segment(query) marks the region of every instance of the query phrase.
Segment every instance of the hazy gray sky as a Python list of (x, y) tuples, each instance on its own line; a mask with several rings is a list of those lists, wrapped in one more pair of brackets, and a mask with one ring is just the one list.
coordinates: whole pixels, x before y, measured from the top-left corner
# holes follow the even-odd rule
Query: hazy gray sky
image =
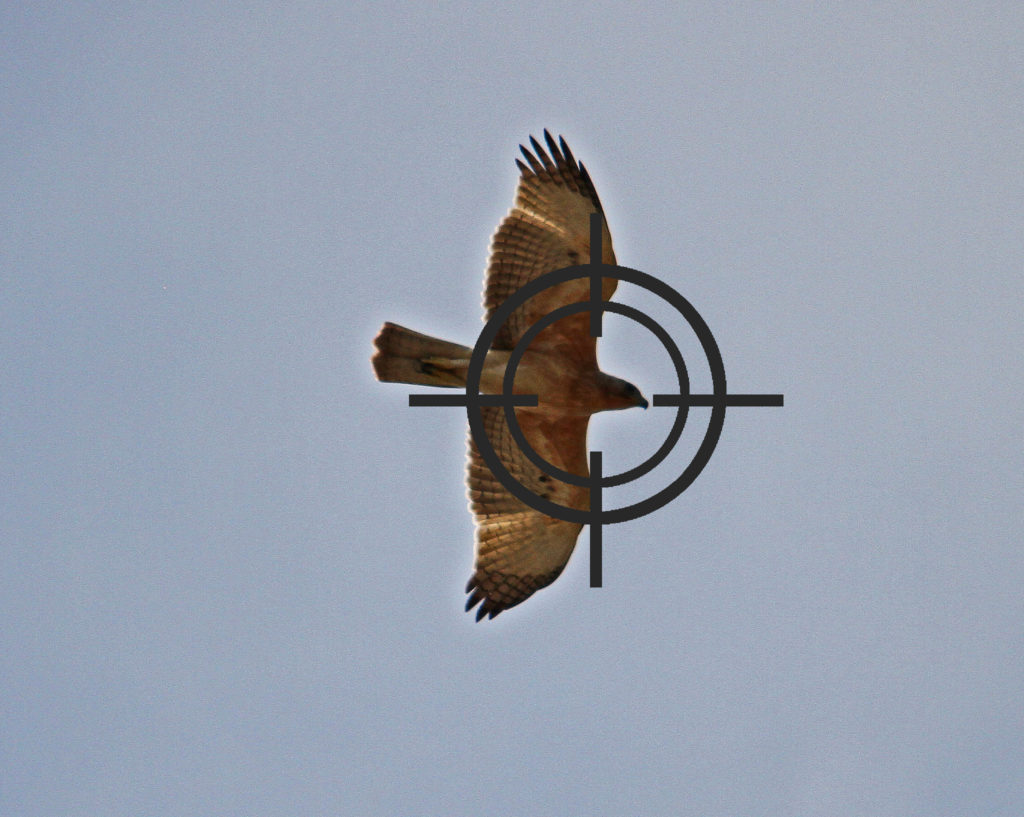
[[(0, 812), (13, 815), (895, 815), (1024, 814), (1024, 453), (1024, 320), (1024, 12), (1019, 4), (517, 4), (508, 8), (462, 4), (253, 3), (9, 4), (0, 15), (0, 362), (0, 718)], [(604, 589), (589, 589), (586, 534), (562, 579), (521, 606), (481, 625), (461, 611), (472, 560), (472, 525), (464, 494), (465, 416), (455, 409), (409, 409), (406, 388), (373, 381), (370, 340), (384, 319), (469, 344), (481, 328), (480, 289), (490, 234), (513, 201), (516, 145), (546, 127), (563, 135), (590, 170), (606, 208), (620, 263), (663, 278), (695, 304), (718, 338), (732, 391), (785, 393), (784, 409), (730, 409), (718, 450), (694, 487), (653, 516), (604, 529)], [(669, 360), (642, 327), (608, 316), (601, 365), (651, 393), (673, 390)], [(634, 464), (659, 446), (672, 415), (657, 409), (598, 418), (590, 437), (611, 470)], [(616, 297), (666, 322), (687, 355), (696, 388), (708, 383), (693, 339), (652, 296), (624, 283)], [(670, 481), (696, 448), (702, 415), (695, 409), (681, 447), (651, 479), (605, 498), (623, 505)]]

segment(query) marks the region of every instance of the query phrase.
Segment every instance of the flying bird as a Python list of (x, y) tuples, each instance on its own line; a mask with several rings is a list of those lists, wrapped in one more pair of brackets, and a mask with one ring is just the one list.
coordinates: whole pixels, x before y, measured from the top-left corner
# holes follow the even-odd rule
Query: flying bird
[[(520, 145), (524, 160), (515, 160), (520, 171), (514, 206), (492, 237), (483, 298), (486, 320), (518, 289), (546, 273), (587, 262), (590, 257), (590, 215), (602, 214), (602, 263), (616, 265), (611, 238), (595, 187), (584, 165), (574, 157), (563, 137), (557, 143), (545, 129), (546, 148), (530, 136), (532, 150)], [(587, 429), (592, 413), (648, 405), (636, 386), (599, 370), (596, 354), (596, 338), (591, 337), (587, 310), (561, 319), (539, 333), (523, 355), (515, 374), (513, 393), (538, 395), (538, 406), (514, 408), (516, 418), (528, 442), (540, 456), (559, 469), (582, 476), (588, 476)], [(470, 506), (476, 522), (474, 572), (467, 585), (467, 612), (477, 606), (476, 619), (493, 618), (554, 581), (566, 566), (583, 525), (553, 518), (520, 501), (492, 474), (470, 434), (467, 483)], [(386, 322), (374, 340), (373, 370), (380, 381), (464, 389), (472, 348), (426, 335)], [(559, 307), (590, 300), (590, 280), (583, 277), (546, 289), (517, 308), (501, 328), (487, 354), (479, 386), (482, 393), (500, 394), (510, 353), (532, 325)], [(588, 489), (563, 482), (541, 470), (519, 448), (510, 433), (502, 407), (481, 407), (487, 438), (510, 473), (533, 493), (564, 506), (589, 511)], [(618, 283), (614, 278), (602, 278), (602, 299), (610, 299)]]

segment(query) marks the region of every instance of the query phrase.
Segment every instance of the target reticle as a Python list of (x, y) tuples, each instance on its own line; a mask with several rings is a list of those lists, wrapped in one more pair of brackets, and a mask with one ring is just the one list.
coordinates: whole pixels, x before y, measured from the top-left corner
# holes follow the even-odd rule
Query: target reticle
[[(625, 267), (593, 262), (552, 272), (530, 282), (515, 293), (495, 311), (481, 333), (472, 356), (467, 376), (468, 418), (480, 454), (502, 484), (520, 500), (547, 515), (568, 521), (593, 525), (621, 522), (637, 518), (665, 505), (692, 483), (709, 460), (723, 427), (727, 394), (724, 367), (718, 347), (707, 325), (689, 302), (667, 284), (640, 271)], [(517, 345), (507, 367), (502, 396), (507, 415), (513, 415), (510, 430), (526, 456), (544, 471), (566, 482), (591, 489), (591, 511), (584, 511), (557, 504), (535, 494), (511, 475), (487, 439), (479, 411), (472, 410), (472, 396), (478, 389), (487, 352), (501, 327), (517, 308), (540, 292), (563, 282), (586, 277), (592, 280), (610, 277), (636, 284), (655, 293), (675, 307), (693, 327), (707, 356), (712, 375), (713, 389), (712, 412), (707, 433), (692, 462), (676, 480), (653, 496), (629, 506), (595, 512), (594, 492), (606, 486), (604, 478), (582, 477), (557, 469), (533, 451), (515, 422), (510, 399), (524, 395), (512, 395), (511, 388), (515, 374), (515, 368), (533, 337), (547, 326), (568, 315), (590, 310), (617, 312), (633, 318), (652, 330), (665, 345), (676, 367), (681, 396), (689, 396), (687, 371), (681, 355), (668, 334), (652, 317), (619, 303), (589, 301), (566, 305), (546, 316), (526, 332), (530, 339)], [(607, 486), (623, 484), (644, 474), (665, 458), (683, 431), (690, 402), (682, 399), (670, 401), (677, 409), (677, 418), (664, 445), (647, 461), (628, 472), (608, 478)], [(659, 401), (654, 405), (669, 405)]]
[[(486, 323), (474, 347), (467, 372), (465, 394), (455, 395), (410, 395), (410, 405), (465, 406), (472, 436), (482, 459), (505, 488), (525, 504), (553, 518), (591, 526), (591, 586), (601, 586), (601, 526), (635, 519), (661, 508), (690, 486), (708, 463), (721, 435), (727, 406), (783, 406), (783, 394), (729, 394), (721, 352), (707, 324), (690, 302), (665, 282), (639, 270), (601, 262), (601, 214), (591, 214), (591, 263), (554, 271), (527, 283), (499, 305)], [(562, 470), (540, 456), (528, 443), (515, 417), (514, 406), (538, 406), (538, 396), (512, 393), (516, 370), (532, 340), (547, 327), (570, 315), (589, 312), (591, 337), (601, 336), (602, 316), (605, 311), (623, 315), (643, 325), (659, 339), (669, 355), (677, 372), (678, 393), (652, 394), (652, 407), (676, 407), (676, 418), (662, 446), (644, 462), (620, 474), (603, 475), (601, 451), (589, 452), (590, 475), (585, 477)], [(544, 290), (581, 277), (590, 279), (590, 299), (553, 310), (530, 327), (510, 354), (500, 395), (486, 395), (478, 392), (486, 357), (501, 327), (519, 307)], [(709, 364), (712, 381), (712, 394), (690, 394), (686, 364), (675, 342), (662, 326), (639, 309), (602, 299), (601, 280), (606, 277), (632, 283), (654, 293), (681, 314), (696, 334)], [(503, 406), (509, 431), (522, 451), (537, 467), (554, 478), (589, 490), (591, 509), (585, 511), (555, 503), (532, 492), (508, 471), (488, 438), (480, 409), (484, 406)], [(707, 430), (697, 451), (685, 470), (667, 487), (632, 505), (605, 510), (601, 489), (628, 483), (645, 475), (663, 461), (680, 438), (691, 406), (711, 407)]]

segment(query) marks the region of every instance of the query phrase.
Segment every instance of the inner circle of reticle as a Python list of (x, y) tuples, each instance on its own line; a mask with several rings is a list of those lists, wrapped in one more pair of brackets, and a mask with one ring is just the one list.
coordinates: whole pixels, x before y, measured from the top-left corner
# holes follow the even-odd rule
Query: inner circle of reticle
[[(623, 522), (645, 515), (665, 505), (685, 490), (693, 482), (709, 461), (724, 426), (727, 392), (724, 366), (719, 349), (709, 328), (692, 305), (669, 285), (641, 271), (609, 264), (593, 263), (554, 271), (531, 281), (515, 292), (496, 309), (481, 332), (473, 351), (467, 373), (466, 400), (469, 425), (481, 457), (507, 490), (526, 504), (547, 515), (570, 522), (595, 525)], [(688, 394), (688, 376), (681, 355), (665, 330), (652, 319), (635, 309), (593, 297), (594, 293), (600, 293), (601, 277), (623, 280), (647, 289), (667, 301), (681, 313), (697, 334), (710, 366), (713, 388), (711, 417), (703, 441), (686, 469), (670, 485), (638, 503), (606, 511), (592, 497), (605, 486), (623, 484), (646, 473), (663, 460), (680, 436), (686, 420), (688, 403), (682, 399), (677, 404), (677, 418), (664, 445), (648, 460), (631, 470), (604, 480), (599, 473), (584, 478), (558, 469), (533, 451), (515, 420), (513, 405), (531, 405), (512, 393), (515, 368), (533, 337), (552, 323), (571, 314), (590, 310), (592, 321), (604, 311), (616, 312), (637, 320), (656, 334), (666, 347), (676, 366), (681, 398)], [(480, 408), (484, 405), (479, 387), (486, 357), (500, 329), (516, 309), (544, 290), (577, 278), (591, 278), (592, 298), (553, 311), (532, 326), (514, 350), (507, 365), (502, 393), (497, 404), (504, 407), (511, 434), (525, 454), (541, 469), (563, 481), (590, 488), (594, 509), (583, 510), (558, 504), (536, 494), (516, 479), (504, 465), (487, 436)]]
[[(682, 403), (678, 408), (676, 419), (663, 444), (652, 456), (634, 468), (616, 475), (602, 476), (597, 484), (604, 488), (622, 485), (642, 477), (660, 464), (674, 447), (682, 433), (688, 416), (689, 406)], [(577, 302), (558, 308), (537, 321), (523, 336), (510, 355), (504, 378), (502, 395), (512, 395), (515, 373), (523, 355), (537, 334), (558, 320), (593, 308), (590, 302)], [(689, 394), (689, 378), (684, 359), (672, 338), (657, 322), (636, 308), (614, 302), (602, 302), (601, 310), (622, 314), (644, 325), (661, 340), (673, 361), (679, 380), (679, 394)], [(512, 402), (504, 402), (504, 408), (510, 432), (522, 452), (536, 465), (551, 476), (569, 484), (591, 488), (596, 484), (594, 478), (581, 476), (559, 468), (539, 455), (528, 442), (517, 420)]]

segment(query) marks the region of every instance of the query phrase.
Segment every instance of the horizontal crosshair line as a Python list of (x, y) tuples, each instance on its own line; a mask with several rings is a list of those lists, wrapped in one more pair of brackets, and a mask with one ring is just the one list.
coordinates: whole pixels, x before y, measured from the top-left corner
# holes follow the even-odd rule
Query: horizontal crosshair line
[(714, 406), (718, 405), (748, 407), (782, 407), (784, 395), (780, 394), (728, 394), (721, 398), (715, 395), (701, 394), (653, 394), (652, 399), (652, 406)]
[[(410, 407), (450, 407), (454, 406), (468, 407), (468, 396), (464, 393), (458, 394), (409, 394), (409, 403)], [(508, 396), (500, 395), (477, 395), (474, 401), (483, 406), (502, 406), (506, 405), (521, 406), (538, 406), (538, 398), (537, 394), (517, 394)]]

